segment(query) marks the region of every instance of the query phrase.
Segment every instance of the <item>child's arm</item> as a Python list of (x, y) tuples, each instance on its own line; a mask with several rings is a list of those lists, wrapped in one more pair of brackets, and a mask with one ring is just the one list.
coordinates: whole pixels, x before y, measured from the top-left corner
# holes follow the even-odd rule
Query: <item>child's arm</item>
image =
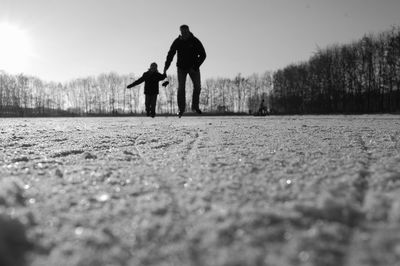
[(141, 75), (143, 76), (134, 82), (128, 85), (127, 88), (131, 88), (135, 86), (140, 84), (140, 83), (144, 82), (144, 75)]
[(159, 78), (160, 81), (166, 79), (167, 77), (166, 73), (161, 74), (161, 72)]

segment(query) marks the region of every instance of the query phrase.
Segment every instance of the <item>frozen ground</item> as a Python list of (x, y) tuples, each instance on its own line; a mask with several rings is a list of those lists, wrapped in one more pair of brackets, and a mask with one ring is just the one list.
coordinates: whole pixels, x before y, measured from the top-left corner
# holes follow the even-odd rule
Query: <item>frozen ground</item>
[(379, 116), (210, 117), (105, 118), (68, 118), (0, 119), (0, 266), (41, 265), (64, 266), (133, 265), (316, 265), (337, 266), (400, 265), (400, 116)]

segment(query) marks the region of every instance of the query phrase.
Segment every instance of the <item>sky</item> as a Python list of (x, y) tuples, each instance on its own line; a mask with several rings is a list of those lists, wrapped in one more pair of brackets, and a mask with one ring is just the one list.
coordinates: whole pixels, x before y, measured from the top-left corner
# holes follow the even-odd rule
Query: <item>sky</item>
[[(167, 52), (174, 39), (179, 36), (179, 25), (188, 24), (191, 31), (203, 44), (207, 53), (207, 58), (201, 68), (202, 79), (223, 77), (232, 78), (240, 73), (244, 76), (267, 71), (274, 71), (290, 64), (308, 60), (316, 50), (334, 44), (350, 43), (369, 33), (378, 33), (400, 25), (400, 0), (143, 0), (0, 0), (0, 69), (13, 74), (20, 73), (35, 76), (45, 81), (66, 82), (73, 79), (114, 71), (119, 74), (140, 75), (147, 70), (152, 62), (157, 62), (162, 72)], [(176, 74), (176, 56), (167, 74)]]

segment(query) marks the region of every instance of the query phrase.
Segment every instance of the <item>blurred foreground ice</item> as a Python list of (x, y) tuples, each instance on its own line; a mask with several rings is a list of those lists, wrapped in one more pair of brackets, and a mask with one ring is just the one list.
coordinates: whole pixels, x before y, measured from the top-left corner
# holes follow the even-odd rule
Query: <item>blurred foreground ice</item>
[(0, 119), (0, 266), (47, 265), (301, 265), (400, 265), (400, 116), (383, 116), (333, 116), (243, 117), (185, 117), (181, 119), (160, 117), (154, 119), (138, 118), (78, 118)]

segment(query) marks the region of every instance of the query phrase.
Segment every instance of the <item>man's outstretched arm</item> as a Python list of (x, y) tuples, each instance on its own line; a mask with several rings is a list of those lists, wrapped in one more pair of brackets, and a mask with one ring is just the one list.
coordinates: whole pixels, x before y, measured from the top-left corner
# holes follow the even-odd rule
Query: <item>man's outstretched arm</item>
[(171, 63), (175, 55), (177, 50), (176, 47), (176, 41), (174, 41), (171, 46), (168, 52), (166, 59), (164, 68), (164, 72), (162, 73), (166, 73), (166, 72), (170, 66)]

